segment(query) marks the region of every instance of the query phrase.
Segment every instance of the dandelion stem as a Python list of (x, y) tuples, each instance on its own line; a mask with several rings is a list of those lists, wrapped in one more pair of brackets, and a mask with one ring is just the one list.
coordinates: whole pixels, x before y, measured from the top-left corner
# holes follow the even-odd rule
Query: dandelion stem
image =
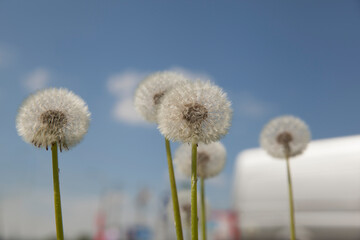
[(192, 143), (192, 161), (191, 166), (192, 164), (191, 181), (191, 224), (192, 240), (198, 240), (198, 228), (197, 207), (197, 143)]
[(168, 164), (169, 176), (171, 190), (173, 207), (174, 215), (175, 228), (176, 230), (177, 240), (183, 240), (183, 236), (181, 220), (177, 191), (175, 179), (173, 166), (171, 152), (169, 139), (165, 138), (165, 142), (167, 157)]
[(51, 148), (52, 152), (53, 175), (54, 193), (54, 198), (55, 216), (56, 226), (57, 240), (63, 240), (64, 238), (62, 218), (61, 203), (60, 191), (59, 180), (58, 156), (57, 145), (57, 143), (53, 143)]
[(288, 181), (288, 189), (289, 197), (290, 215), (290, 222), (291, 240), (295, 240), (296, 239), (295, 230), (295, 222), (294, 209), (294, 205), (293, 194), (291, 177), (289, 159), (288, 154), (286, 154), (287, 175)]
[(206, 218), (205, 195), (205, 186), (204, 179), (205, 178), (201, 177), (201, 213), (202, 231), (202, 240), (206, 240)]

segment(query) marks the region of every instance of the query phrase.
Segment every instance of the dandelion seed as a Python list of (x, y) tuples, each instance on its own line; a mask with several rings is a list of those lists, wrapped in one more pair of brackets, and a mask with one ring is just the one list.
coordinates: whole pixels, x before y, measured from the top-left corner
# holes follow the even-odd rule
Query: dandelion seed
[[(198, 177), (203, 178), (208, 178), (213, 177), (219, 174), (223, 169), (225, 165), (226, 159), (226, 150), (224, 146), (219, 142), (215, 142), (208, 144), (198, 144), (197, 157), (197, 173)], [(186, 176), (191, 176), (191, 162), (192, 158), (191, 153), (191, 146), (185, 143), (180, 146), (175, 153), (174, 162), (179, 171)]]
[(66, 89), (61, 89), (51, 88), (49, 89), (41, 90), (31, 95), (24, 101), (19, 110), (16, 121), (16, 125), (18, 133), (25, 141), (32, 144), (37, 147), (43, 147), (47, 149), (54, 143), (57, 143), (61, 152), (62, 148), (67, 150), (80, 142), (88, 130), (90, 119), (90, 114), (87, 106), (81, 98)]
[(292, 157), (301, 154), (306, 148), (311, 138), (311, 134), (307, 125), (300, 119), (293, 116), (282, 116), (274, 119), (269, 122), (264, 128), (260, 136), (260, 145), (272, 156), (276, 158), (286, 158), (286, 154), (289, 154), (288, 157)]
[(175, 87), (165, 95), (158, 111), (158, 127), (161, 133), (167, 138), (174, 141), (179, 141), (189, 143), (196, 143), (200, 142), (207, 143), (218, 141), (222, 137), (227, 134), (231, 124), (232, 113), (231, 104), (228, 100), (226, 94), (218, 87), (208, 82), (198, 81), (180, 85)]
[(160, 104), (165, 94), (172, 88), (177, 85), (186, 83), (188, 81), (185, 77), (180, 74), (173, 72), (167, 71), (162, 72), (157, 72), (150, 75), (141, 82), (135, 92), (134, 100), (134, 104), (136, 109), (146, 120), (150, 122), (157, 123), (157, 111)]

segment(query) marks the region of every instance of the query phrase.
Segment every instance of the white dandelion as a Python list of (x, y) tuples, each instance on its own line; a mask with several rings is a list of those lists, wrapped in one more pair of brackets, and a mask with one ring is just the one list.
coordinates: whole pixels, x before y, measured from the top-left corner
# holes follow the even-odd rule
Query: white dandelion
[(263, 148), (272, 156), (278, 158), (282, 158), (286, 160), (287, 173), (288, 191), (289, 196), (290, 228), (290, 236), (291, 240), (296, 240), (295, 221), (295, 215), (293, 195), (293, 191), (290, 167), (289, 158), (301, 154), (305, 150), (310, 140), (311, 136), (308, 126), (300, 119), (293, 116), (282, 116), (272, 120), (266, 125), (261, 133), (260, 139), (260, 143)]
[[(173, 72), (165, 71), (163, 72), (157, 72), (150, 75), (141, 82), (135, 92), (134, 99), (134, 104), (136, 109), (146, 120), (150, 122), (157, 123), (157, 115), (159, 106), (162, 101), (164, 97), (173, 87), (187, 83), (188, 81), (185, 77), (180, 74)], [(168, 164), (170, 187), (171, 187), (172, 199), (174, 208), (175, 222), (175, 226), (177, 235), (177, 239), (181, 240), (183, 239), (179, 208), (178, 204), (177, 195), (176, 185), (172, 162), (171, 155), (170, 143), (168, 139), (165, 139), (165, 143), (166, 147)]]
[(301, 154), (306, 148), (311, 138), (311, 134), (307, 125), (300, 119), (293, 116), (282, 116), (276, 118), (272, 120), (266, 125), (261, 133), (260, 138), (260, 143), (263, 148), (272, 156), (278, 158), (286, 158), (286, 154), (288, 154), (288, 157), (292, 157)]
[(174, 141), (178, 141), (190, 143), (196, 143), (200, 142), (207, 143), (218, 141), (222, 137), (226, 135), (231, 125), (232, 113), (231, 105), (222, 89), (208, 82), (197, 81), (190, 83), (179, 85), (166, 94), (158, 111), (158, 127), (161, 133), (167, 138)]
[(87, 132), (90, 120), (90, 115), (86, 103), (78, 96), (68, 90), (64, 89), (48, 88), (50, 89), (41, 90), (31, 95), (24, 101), (19, 110), (16, 120), (16, 125), (18, 133), (25, 141), (39, 147), (47, 148), (53, 144), (57, 143), (61, 151), (63, 148), (67, 150), (79, 143)]
[[(178, 199), (180, 211), (182, 225), (188, 229), (190, 229), (191, 223), (191, 194), (190, 190), (182, 190), (178, 192)], [(170, 220), (174, 219), (173, 210), (173, 205), (172, 201), (169, 201), (167, 209), (168, 211), (168, 215)]]
[(197, 212), (197, 196), (196, 192), (197, 186), (197, 142), (208, 143), (217, 141), (227, 133), (230, 127), (232, 115), (231, 105), (222, 89), (208, 82), (197, 81), (186, 84), (176, 86), (165, 95), (158, 111), (158, 127), (161, 133), (168, 139), (175, 141), (179, 141), (192, 144), (191, 185), (192, 219), (191, 236), (193, 240), (198, 240), (198, 231)]
[(189, 81), (182, 75), (174, 72), (167, 71), (162, 72), (157, 72), (150, 75), (143, 80), (139, 85), (135, 92), (134, 99), (134, 104), (136, 109), (146, 120), (150, 122), (157, 123), (157, 115), (158, 107), (162, 100), (164, 96), (169, 90), (175, 86), (180, 84), (184, 84)]
[[(191, 191), (187, 189), (183, 189), (178, 192), (178, 199), (180, 208), (181, 220), (183, 226), (189, 231), (191, 227)], [(169, 200), (167, 208), (168, 216), (170, 220), (174, 219), (172, 202), (170, 201)], [(211, 210), (207, 200), (206, 199), (207, 206), (205, 212), (206, 210), (207, 215), (210, 215)]]
[[(206, 145), (202, 143), (198, 144), (197, 153), (197, 176), (199, 176), (201, 181), (201, 190), (200, 203), (201, 209), (206, 209), (207, 207), (205, 199), (205, 179), (211, 177), (218, 175), (223, 169), (226, 161), (226, 150), (224, 146), (219, 142), (215, 142)], [(185, 143), (180, 146), (175, 153), (174, 161), (176, 166), (179, 171), (185, 175), (190, 177), (192, 173), (192, 157), (191, 146)], [(206, 239), (206, 211), (202, 211), (201, 219), (203, 239)]]
[(50, 89), (41, 90), (30, 96), (24, 101), (19, 110), (16, 120), (16, 125), (18, 133), (25, 141), (39, 147), (43, 147), (47, 149), (51, 145), (53, 172), (54, 196), (55, 217), (57, 240), (64, 240), (61, 203), (59, 177), (58, 156), (58, 145), (61, 152), (62, 148), (68, 149), (74, 146), (80, 142), (87, 131), (89, 126), (90, 116), (87, 105), (82, 99), (70, 91), (64, 89), (48, 88)]
[[(218, 142), (207, 144), (198, 143), (197, 156), (197, 175), (201, 178), (208, 178), (213, 177), (219, 174), (223, 169), (225, 165), (226, 159), (226, 150), (222, 143)], [(191, 146), (185, 143), (180, 146), (175, 153), (174, 162), (178, 170), (186, 176), (191, 176), (191, 163), (192, 159), (191, 150)]]

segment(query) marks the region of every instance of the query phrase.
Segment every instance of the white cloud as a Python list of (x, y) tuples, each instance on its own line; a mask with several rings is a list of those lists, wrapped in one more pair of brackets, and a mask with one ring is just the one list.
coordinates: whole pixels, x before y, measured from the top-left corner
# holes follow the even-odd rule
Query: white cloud
[(127, 71), (122, 73), (113, 75), (108, 79), (107, 85), (109, 92), (110, 92), (120, 97), (124, 96), (128, 96), (132, 95), (133, 92), (138, 83), (147, 75), (145, 73), (141, 73), (134, 71)]
[[(150, 124), (146, 122), (140, 114), (136, 112), (133, 103), (133, 95), (136, 88), (140, 81), (141, 81), (150, 73), (139, 71), (129, 70), (121, 73), (115, 74), (110, 76), (107, 81), (107, 88), (110, 93), (115, 96), (116, 102), (112, 110), (112, 115), (117, 121), (133, 125), (148, 126)], [(191, 79), (212, 80), (210, 76), (204, 73), (190, 71), (180, 67), (173, 67), (167, 70), (180, 73)]]
[(131, 124), (138, 125), (147, 124), (145, 121), (135, 109), (134, 106), (132, 98), (124, 98), (117, 102), (113, 110), (113, 115), (117, 120), (125, 122)]
[(134, 125), (149, 125), (136, 111), (133, 104), (133, 96), (135, 89), (138, 84), (147, 74), (139, 72), (133, 71), (127, 71), (122, 73), (113, 75), (108, 78), (107, 85), (108, 91), (116, 97), (116, 102), (112, 111), (112, 115), (117, 121), (126, 123)]
[(235, 111), (237, 111), (242, 115), (247, 117), (256, 118), (262, 117), (274, 111), (275, 107), (273, 104), (263, 101), (257, 98), (251, 94), (247, 92), (243, 92), (238, 95), (238, 96), (235, 102)]
[(43, 68), (38, 68), (33, 71), (26, 76), (23, 82), (27, 90), (32, 91), (33, 91), (46, 87), (49, 81), (50, 75), (49, 71)]

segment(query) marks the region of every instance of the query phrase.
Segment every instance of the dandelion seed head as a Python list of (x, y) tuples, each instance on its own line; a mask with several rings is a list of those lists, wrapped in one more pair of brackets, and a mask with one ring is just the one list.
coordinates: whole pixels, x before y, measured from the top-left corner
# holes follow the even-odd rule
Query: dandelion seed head
[(184, 119), (191, 124), (200, 124), (207, 118), (208, 114), (208, 112), (206, 108), (200, 104), (196, 103), (192, 103), (194, 104), (186, 104), (183, 113), (183, 119)]
[(293, 139), (292, 134), (286, 131), (285, 131), (281, 133), (276, 137), (276, 140), (279, 144), (284, 145), (288, 145)]
[(150, 122), (157, 123), (157, 113), (160, 102), (161, 103), (164, 96), (171, 88), (179, 84), (185, 84), (188, 80), (182, 75), (174, 72), (168, 71), (162, 72), (157, 72), (150, 75), (143, 80), (139, 85), (135, 92), (134, 99), (134, 104), (136, 109), (146, 120)]
[(209, 82), (196, 81), (185, 84), (179, 85), (175, 87), (165, 95), (158, 111), (158, 127), (161, 133), (167, 138), (173, 141), (178, 141), (190, 143), (197, 143), (199, 142), (208, 143), (217, 141), (227, 134), (231, 124), (232, 114), (231, 104), (226, 95), (219, 87), (214, 85)]
[(261, 147), (265, 149), (270, 155), (276, 158), (286, 158), (286, 153), (291, 157), (301, 154), (306, 148), (311, 138), (311, 134), (309, 129), (305, 122), (300, 119), (293, 116), (284, 116), (278, 117), (270, 121), (264, 128), (261, 133), (260, 138), (260, 143)]
[[(191, 226), (191, 191), (187, 189), (183, 189), (183, 190), (178, 191), (177, 195), (178, 195), (179, 208), (181, 217), (181, 221), (182, 225), (183, 226), (188, 230), (190, 230)], [(170, 199), (168, 204), (167, 207), (168, 216), (170, 221), (174, 221), (174, 215), (173, 208), (172, 199)], [(210, 216), (210, 214), (211, 208), (206, 198), (205, 200), (206, 210), (206, 216)], [(200, 205), (200, 199), (199, 194), (197, 194), (198, 206), (198, 217), (201, 210)]]
[[(209, 144), (205, 144), (199, 143), (197, 151), (197, 175), (202, 178), (208, 178), (213, 177), (219, 174), (223, 169), (225, 165), (226, 159), (226, 150), (223, 144), (219, 142), (214, 142)], [(176, 150), (174, 158), (174, 163), (176, 167), (180, 172), (186, 176), (191, 177), (191, 163), (192, 159), (191, 146), (187, 143), (183, 144)]]
[(29, 96), (20, 106), (16, 120), (16, 127), (19, 135), (27, 142), (39, 147), (44, 147), (46, 149), (54, 143), (59, 145), (60, 150), (65, 149), (67, 150), (80, 142), (88, 129), (90, 121), (90, 115), (86, 103), (78, 96), (66, 89), (49, 88), (47, 89), (41, 90)]

